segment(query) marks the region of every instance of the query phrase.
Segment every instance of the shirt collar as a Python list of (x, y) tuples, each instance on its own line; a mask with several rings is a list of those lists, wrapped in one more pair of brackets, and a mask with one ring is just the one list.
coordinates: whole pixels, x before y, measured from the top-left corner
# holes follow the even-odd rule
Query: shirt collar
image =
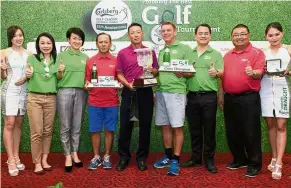
[[(212, 52), (213, 50), (214, 49), (210, 46), (209, 45), (205, 52)], [(197, 46), (193, 49), (194, 53), (196, 51), (197, 53)]]
[(108, 52), (109, 53), (104, 54), (100, 53), (97, 54), (97, 58), (98, 60), (103, 59), (112, 59), (113, 58), (112, 54)]
[[(41, 62), (42, 62), (46, 61), (45, 60), (43, 53), (40, 53), (40, 57), (39, 55)], [(51, 54), (50, 58), (49, 65), (53, 62), (53, 57)]]
[(234, 49), (230, 52), (232, 53), (237, 53), (237, 54), (245, 52), (249, 52), (252, 48), (252, 44), (249, 42), (248, 46), (243, 50), (241, 51), (236, 51), (238, 50), (236, 48), (232, 48)]
[(70, 55), (76, 55), (80, 56), (81, 52), (79, 49), (77, 52), (74, 52), (72, 48), (70, 47), (69, 46), (68, 50), (67, 50)]
[(169, 46), (165, 44), (164, 48), (168, 46), (169, 47), (176, 46), (180, 44), (180, 41), (176, 40), (175, 39), (174, 43), (173, 43)]

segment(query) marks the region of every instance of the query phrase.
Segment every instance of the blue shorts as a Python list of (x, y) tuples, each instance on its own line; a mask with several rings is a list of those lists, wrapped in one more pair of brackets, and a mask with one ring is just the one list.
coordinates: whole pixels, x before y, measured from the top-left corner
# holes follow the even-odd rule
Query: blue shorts
[(96, 107), (88, 105), (89, 123), (89, 132), (92, 133), (98, 132), (102, 131), (102, 126), (104, 123), (104, 129), (110, 131), (115, 131), (117, 127), (118, 117), (118, 107)]

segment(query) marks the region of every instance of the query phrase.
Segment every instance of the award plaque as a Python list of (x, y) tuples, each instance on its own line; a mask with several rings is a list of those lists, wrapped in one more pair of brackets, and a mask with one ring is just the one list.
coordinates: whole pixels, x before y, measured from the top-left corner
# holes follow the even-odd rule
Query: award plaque
[(271, 60), (267, 60), (266, 63), (267, 70), (268, 74), (277, 75), (283, 74), (284, 73), (284, 69), (282, 67), (282, 60), (280, 59), (269, 59)]
[(95, 78), (93, 83), (91, 80), (91, 83), (88, 84), (88, 87), (101, 88), (119, 88), (121, 87), (120, 83), (116, 80), (114, 80), (114, 76), (98, 76), (98, 78), (96, 82), (95, 83)]
[(142, 75), (138, 78), (134, 80), (133, 86), (136, 87), (149, 87), (153, 86), (157, 84), (157, 80), (154, 77), (152, 73), (148, 71), (148, 68), (152, 66), (153, 62), (152, 55), (152, 49), (148, 48), (139, 48), (141, 49), (137, 49), (133, 50), (137, 53), (137, 57), (138, 65), (142, 67), (143, 67), (143, 71)]
[(193, 65), (189, 64), (191, 65), (188, 64), (188, 60), (183, 60), (173, 59), (169, 62), (165, 62), (159, 67), (159, 71), (172, 72), (196, 72)]

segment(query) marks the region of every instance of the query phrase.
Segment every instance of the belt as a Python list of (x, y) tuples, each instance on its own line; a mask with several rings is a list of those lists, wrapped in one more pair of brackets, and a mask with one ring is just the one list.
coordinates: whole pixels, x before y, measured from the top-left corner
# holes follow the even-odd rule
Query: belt
[(33, 94), (43, 95), (47, 96), (48, 95), (56, 95), (56, 93), (47, 93), (33, 92), (29, 92)]
[(200, 95), (211, 94), (215, 94), (218, 92), (214, 91), (201, 91), (195, 92), (189, 91), (189, 94), (194, 95)]
[(252, 91), (249, 91), (240, 93), (233, 94), (229, 93), (225, 93), (225, 95), (232, 96), (243, 96), (255, 93), (259, 93), (258, 92)]

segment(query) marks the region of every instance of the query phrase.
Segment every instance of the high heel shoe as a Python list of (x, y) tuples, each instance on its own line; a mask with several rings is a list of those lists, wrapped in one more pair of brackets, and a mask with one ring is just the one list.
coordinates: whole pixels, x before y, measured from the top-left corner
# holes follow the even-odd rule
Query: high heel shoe
[(21, 163), (20, 158), (19, 157), (15, 157), (15, 162), (18, 170), (24, 170), (25, 169), (25, 165)]
[(82, 161), (78, 162), (74, 162), (74, 160), (72, 161), (74, 165), (75, 166), (79, 168), (83, 167), (83, 162)]
[(282, 165), (276, 164), (275, 163), (275, 167), (273, 172), (272, 173), (272, 179), (279, 180), (281, 179), (282, 175)]
[(275, 167), (276, 162), (276, 158), (272, 158), (271, 161), (271, 163), (267, 166), (269, 167), (267, 167), (269, 171), (273, 172)]
[[(16, 164), (14, 159), (10, 160), (6, 160), (8, 161), (6, 162), (8, 166), (8, 171), (11, 177), (12, 176), (17, 176), (19, 173), (19, 171)], [(11, 170), (9, 170), (9, 164), (11, 166), (15, 165), (17, 167), (15, 169)]]
[(64, 170), (65, 168), (65, 172), (71, 172), (72, 170), (72, 166), (65, 166)]

